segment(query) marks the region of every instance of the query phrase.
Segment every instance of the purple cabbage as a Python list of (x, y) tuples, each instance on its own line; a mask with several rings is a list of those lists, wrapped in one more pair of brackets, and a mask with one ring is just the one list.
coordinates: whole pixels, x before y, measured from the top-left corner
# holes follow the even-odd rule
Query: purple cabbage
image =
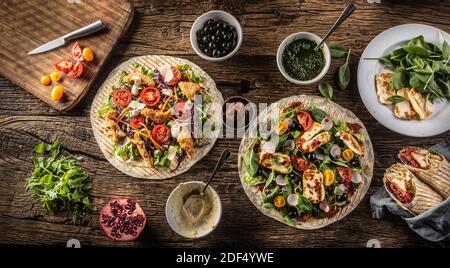
[(165, 84), (162, 76), (158, 69), (155, 69), (154, 72), (154, 79), (158, 86), (159, 86), (164, 89), (170, 89), (173, 88)]

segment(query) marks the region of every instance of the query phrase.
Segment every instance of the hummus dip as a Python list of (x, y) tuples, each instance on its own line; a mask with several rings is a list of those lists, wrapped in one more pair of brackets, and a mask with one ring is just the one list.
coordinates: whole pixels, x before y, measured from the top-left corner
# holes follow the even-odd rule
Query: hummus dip
[(197, 238), (205, 235), (214, 230), (221, 216), (221, 207), (220, 200), (216, 192), (209, 186), (203, 194), (199, 194), (205, 185), (201, 182), (189, 182), (180, 184), (172, 193), (169, 197), (167, 205), (168, 213), (167, 217), (170, 225), (176, 232), (183, 236), (190, 238)]

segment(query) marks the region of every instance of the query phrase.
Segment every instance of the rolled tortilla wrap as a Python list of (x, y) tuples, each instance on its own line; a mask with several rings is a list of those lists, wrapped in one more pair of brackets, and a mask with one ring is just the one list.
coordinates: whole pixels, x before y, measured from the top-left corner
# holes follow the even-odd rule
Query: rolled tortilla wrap
[(443, 202), (443, 198), (436, 192), (416, 177), (405, 165), (399, 164), (394, 164), (386, 170), (383, 179), (384, 186), (393, 199), (403, 208), (415, 215), (418, 215), (434, 207)]
[(445, 199), (450, 196), (450, 163), (441, 155), (426, 149), (417, 147), (408, 147), (401, 150), (398, 156), (402, 163), (425, 183), (437, 192)]

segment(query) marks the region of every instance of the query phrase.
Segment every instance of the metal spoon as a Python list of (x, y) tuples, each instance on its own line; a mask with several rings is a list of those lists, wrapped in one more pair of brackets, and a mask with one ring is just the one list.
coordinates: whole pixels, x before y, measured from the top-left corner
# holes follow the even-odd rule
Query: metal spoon
[(230, 157), (231, 156), (231, 152), (227, 149), (225, 149), (222, 153), (212, 173), (208, 179), (201, 192), (200, 192), (197, 190), (193, 190), (189, 195), (189, 196), (198, 195), (203, 195), (206, 190), (208, 186), (219, 170), (223, 169), (222, 168)]
[(313, 49), (316, 50), (317, 50), (332, 33), (339, 27), (341, 23), (347, 19), (356, 9), (356, 5), (352, 2), (345, 7), (345, 8), (333, 26), (323, 38), (321, 42)]

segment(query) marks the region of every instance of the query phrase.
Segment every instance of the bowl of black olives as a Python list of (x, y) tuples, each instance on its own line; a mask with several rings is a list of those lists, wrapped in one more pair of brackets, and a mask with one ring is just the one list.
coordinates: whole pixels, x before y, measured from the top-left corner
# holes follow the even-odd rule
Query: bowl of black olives
[(243, 37), (242, 28), (238, 20), (233, 16), (225, 11), (217, 10), (213, 10), (202, 15), (193, 23), (190, 33), (190, 42), (195, 52), (201, 57), (210, 61), (221, 61), (229, 58), (235, 54), (241, 45)]

